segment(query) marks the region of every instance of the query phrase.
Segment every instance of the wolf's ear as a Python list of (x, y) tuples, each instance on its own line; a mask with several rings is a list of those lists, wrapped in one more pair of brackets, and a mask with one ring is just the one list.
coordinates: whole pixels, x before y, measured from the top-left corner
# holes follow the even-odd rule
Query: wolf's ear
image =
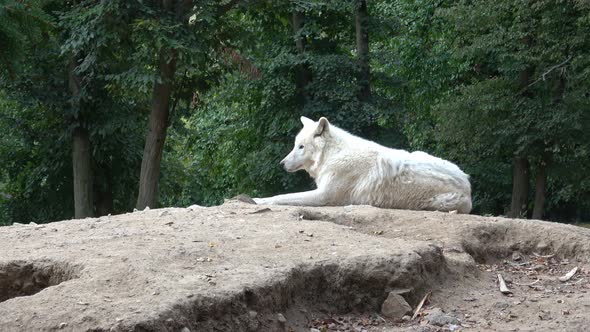
[(304, 126), (313, 125), (315, 122), (312, 120), (304, 116), (301, 116), (300, 121), (301, 119), (301, 121)]
[(329, 128), (330, 124), (326, 117), (321, 117), (318, 123), (317, 127), (315, 131), (314, 136), (321, 136), (326, 134), (329, 132)]

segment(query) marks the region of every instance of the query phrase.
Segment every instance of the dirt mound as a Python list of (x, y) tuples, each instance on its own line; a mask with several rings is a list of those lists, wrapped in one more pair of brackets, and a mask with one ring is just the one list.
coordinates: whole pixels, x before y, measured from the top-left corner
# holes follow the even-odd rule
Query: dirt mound
[[(534, 328), (565, 328), (558, 318), (568, 317), (570, 330), (587, 325), (590, 320), (581, 314), (584, 308), (569, 305), (569, 297), (557, 304), (556, 296), (578, 296), (575, 302), (590, 305), (590, 300), (584, 291), (590, 247), (590, 231), (580, 228), (537, 221), (525, 221), (441, 213), (385, 210), (362, 206), (322, 208), (266, 207), (234, 202), (219, 207), (153, 210), (102, 218), (67, 221), (43, 225), (18, 225), (0, 229), (0, 318), (0, 331), (207, 331), (212, 330), (245, 331), (376, 330), (465, 329), (480, 330), (534, 327), (524, 322), (533, 319), (540, 324)], [(402, 295), (388, 297), (408, 302), (413, 309), (428, 291), (433, 295), (415, 320), (382, 317), (381, 306), (391, 292)], [(500, 293), (494, 283), (497, 273), (505, 275), (514, 293), (512, 299)], [(566, 284), (555, 279), (575, 265), (580, 271)], [(531, 292), (544, 295), (535, 300), (549, 313), (538, 315), (538, 308), (528, 305)], [(439, 321), (449, 322), (440, 326), (429, 323), (428, 312)], [(498, 308), (504, 317), (497, 318), (492, 312)], [(487, 302), (509, 301), (495, 307)], [(543, 279), (527, 287), (531, 278)]]

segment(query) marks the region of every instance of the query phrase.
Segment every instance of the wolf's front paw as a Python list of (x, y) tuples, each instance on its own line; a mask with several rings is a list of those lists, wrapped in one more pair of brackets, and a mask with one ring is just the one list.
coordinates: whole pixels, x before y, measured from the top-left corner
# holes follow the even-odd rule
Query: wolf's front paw
[(273, 205), (274, 203), (268, 198), (253, 198), (253, 200), (257, 203), (255, 204), (262, 205)]

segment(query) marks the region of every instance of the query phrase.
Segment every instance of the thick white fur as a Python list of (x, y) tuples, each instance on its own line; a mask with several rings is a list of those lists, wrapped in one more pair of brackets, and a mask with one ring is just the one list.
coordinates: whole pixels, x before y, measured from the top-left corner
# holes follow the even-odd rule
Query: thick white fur
[(322, 117), (317, 123), (302, 116), (303, 128), (296, 138), (294, 148), (281, 162), (287, 171), (292, 172), (302, 169), (306, 170), (316, 181), (317, 189), (310, 191), (253, 199), (259, 204), (298, 205), (314, 206), (363, 204), (386, 208), (421, 210), (456, 211), (460, 213), (469, 213), (472, 207), (469, 177), (454, 164), (450, 162), (419, 151), (411, 153), (403, 150), (391, 149), (353, 135), (330, 124), (327, 119)]

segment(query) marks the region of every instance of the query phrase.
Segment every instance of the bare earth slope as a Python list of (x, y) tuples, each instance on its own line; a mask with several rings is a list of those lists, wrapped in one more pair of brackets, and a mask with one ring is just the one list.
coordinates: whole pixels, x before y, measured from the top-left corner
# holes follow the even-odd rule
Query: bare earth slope
[[(73, 220), (43, 225), (22, 225), (0, 228), (0, 331), (308, 331), (312, 330), (418, 331), (553, 330), (584, 331), (590, 324), (589, 268), (590, 230), (552, 223), (438, 213), (378, 209), (364, 206), (319, 208), (269, 207), (229, 202), (220, 207), (161, 209), (93, 219)], [(428, 291), (433, 294), (416, 319), (402, 321), (382, 316), (381, 305), (391, 291), (400, 292), (413, 309)], [(498, 272), (504, 276), (513, 295), (502, 295), (495, 284)], [(580, 269), (567, 283), (556, 280), (576, 265)], [(436, 321), (438, 307), (444, 312), (442, 321)]]

